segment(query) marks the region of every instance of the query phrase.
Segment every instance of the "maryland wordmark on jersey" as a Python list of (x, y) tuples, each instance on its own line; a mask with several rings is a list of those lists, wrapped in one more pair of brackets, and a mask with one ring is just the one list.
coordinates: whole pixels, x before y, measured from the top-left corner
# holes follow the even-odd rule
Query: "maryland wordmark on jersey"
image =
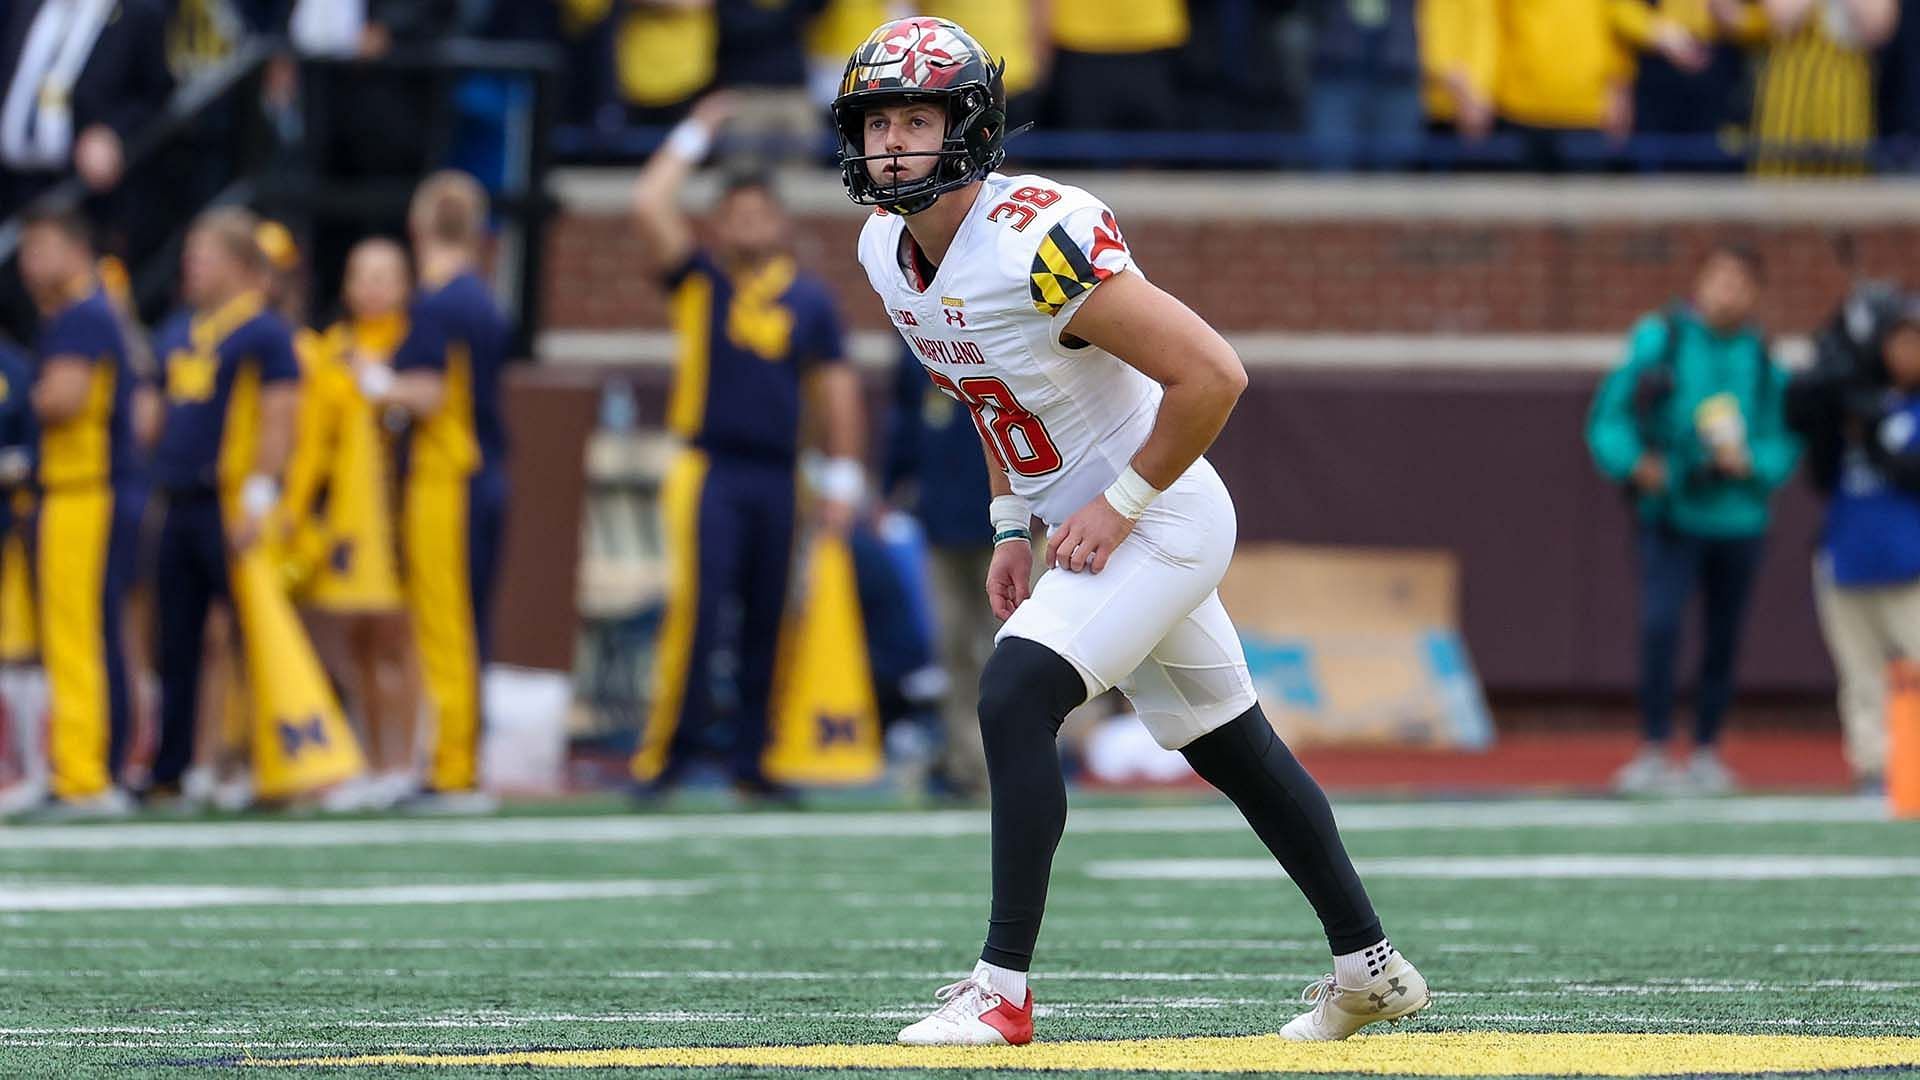
[(1111, 484), (1148, 436), (1162, 394), (1158, 384), (1094, 345), (1061, 341), (1078, 307), (1101, 281), (1136, 267), (1111, 211), (1091, 194), (1039, 176), (989, 175), (932, 279), (922, 280), (903, 218), (882, 212), (869, 219), (860, 239), (860, 258), (895, 327), (916, 353), (934, 386), (969, 409), (985, 443), (1014, 486), (1048, 522), (1060, 522)]

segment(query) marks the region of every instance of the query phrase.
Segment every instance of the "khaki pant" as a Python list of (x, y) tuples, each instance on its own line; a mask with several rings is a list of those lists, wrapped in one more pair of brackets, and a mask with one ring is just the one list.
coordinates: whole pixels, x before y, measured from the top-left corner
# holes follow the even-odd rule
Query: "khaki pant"
[(1897, 658), (1920, 660), (1920, 582), (1878, 587), (1843, 587), (1835, 584), (1825, 558), (1816, 558), (1814, 576), (1816, 605), (1820, 623), (1839, 678), (1839, 710), (1843, 724), (1846, 758), (1857, 776), (1881, 775), (1885, 769), (1886, 741), (1887, 676), (1890, 661)]
[(949, 781), (960, 788), (983, 793), (986, 787), (986, 765), (977, 712), (979, 677), (993, 649), (997, 624), (986, 596), (985, 584), (993, 550), (989, 544), (974, 548), (933, 547), (930, 552), (928, 574), (934, 597), (938, 627), (939, 662), (951, 680), (942, 714), (946, 743), (942, 766)]

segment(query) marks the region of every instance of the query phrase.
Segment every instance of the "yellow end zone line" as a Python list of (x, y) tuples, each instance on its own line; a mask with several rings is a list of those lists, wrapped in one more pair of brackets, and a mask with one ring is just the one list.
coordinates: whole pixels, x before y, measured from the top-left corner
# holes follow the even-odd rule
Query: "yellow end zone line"
[(1920, 1066), (1920, 1037), (1751, 1036), (1718, 1034), (1567, 1034), (1439, 1033), (1382, 1035), (1329, 1044), (1294, 1044), (1272, 1036), (1047, 1042), (1021, 1047), (906, 1047), (888, 1044), (552, 1050), (446, 1054), (399, 1054), (246, 1060), (253, 1067), (513, 1066), (559, 1068), (647, 1067), (1179, 1071), (1202, 1072), (1415, 1074), (1438, 1076), (1652, 1076), (1682, 1074), (1786, 1074), (1897, 1066)]

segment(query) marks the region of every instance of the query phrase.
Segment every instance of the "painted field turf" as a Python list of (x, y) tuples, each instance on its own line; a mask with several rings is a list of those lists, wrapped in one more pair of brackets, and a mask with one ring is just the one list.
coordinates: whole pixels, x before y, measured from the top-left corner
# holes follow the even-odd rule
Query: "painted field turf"
[(1856, 800), (1751, 800), (1658, 805), (1585, 802), (1340, 804), (1342, 823), (1392, 935), (1436, 987), (1432, 1010), (1389, 1034), (1337, 1046), (1293, 1047), (1265, 1037), (1294, 1013), (1300, 987), (1326, 970), (1325, 942), (1289, 883), (1258, 873), (1259, 847), (1224, 805), (1076, 807), (1060, 855), (1035, 981), (1041, 1043), (1024, 1051), (917, 1051), (880, 1045), (931, 1006), (931, 991), (969, 968), (985, 921), (987, 843), (984, 812), (513, 817), (496, 821), (208, 822), (0, 829), (0, 1077), (581, 1076), (584, 1069), (645, 1067), (653, 1077), (955, 1075), (1039, 1068), (1095, 1076), (1311, 1071), (1317, 1075), (1664, 1075), (1733, 1074), (1920, 1075), (1920, 824), (1882, 822), (1876, 806)]

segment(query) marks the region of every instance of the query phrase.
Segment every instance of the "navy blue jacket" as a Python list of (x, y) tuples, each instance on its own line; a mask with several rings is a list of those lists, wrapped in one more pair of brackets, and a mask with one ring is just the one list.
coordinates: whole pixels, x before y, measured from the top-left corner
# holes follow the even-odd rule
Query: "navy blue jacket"
[(903, 345), (897, 367), (883, 475), (883, 491), (891, 495), (910, 482), (918, 490), (910, 509), (921, 522), (929, 545), (938, 548), (965, 548), (991, 545), (989, 506), (992, 497), (983, 450), (969, 410), (931, 385), (915, 355)]

